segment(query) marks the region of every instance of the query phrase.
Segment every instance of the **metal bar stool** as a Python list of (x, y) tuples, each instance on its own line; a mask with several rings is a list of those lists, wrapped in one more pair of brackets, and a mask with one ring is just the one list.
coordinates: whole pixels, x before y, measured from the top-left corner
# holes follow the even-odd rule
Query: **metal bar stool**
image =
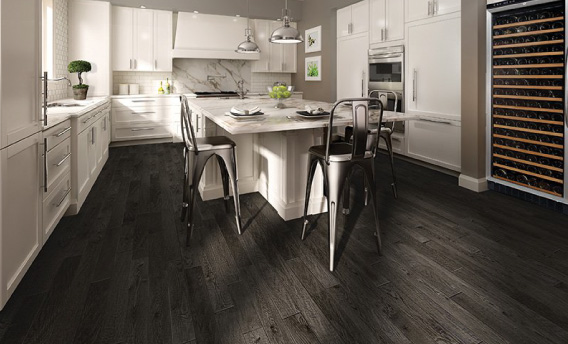
[(196, 138), (191, 119), (192, 112), (188, 104), (188, 100), (186, 96), (181, 96), (181, 129), (184, 145), (184, 178), (182, 208), (181, 221), (187, 220), (188, 235), (186, 244), (189, 245), (190, 240), (193, 229), (193, 214), (195, 202), (195, 197), (200, 179), (207, 161), (214, 156), (216, 157), (220, 167), (224, 193), (225, 207), (228, 211), (229, 189), (229, 182), (232, 187), (236, 217), (237, 230), (240, 235), (242, 231), (238, 186), (237, 164), (236, 159), (236, 145), (234, 141), (224, 136), (219, 136)]
[[(339, 100), (332, 108), (329, 120), (329, 128), (333, 127), (334, 112), (339, 105), (346, 102), (352, 102), (353, 131), (353, 143), (342, 142), (338, 143), (331, 143), (331, 130), (328, 130), (326, 144), (310, 147), (309, 154), (308, 176), (306, 190), (302, 239), (304, 240), (308, 223), (307, 215), (312, 182), (318, 164), (322, 167), (324, 182), (328, 203), (329, 223), (330, 272), (334, 270), (335, 262), (334, 258), (335, 254), (336, 222), (339, 198), (344, 189), (345, 183), (354, 167), (358, 166), (363, 169), (367, 189), (371, 196), (376, 226), (376, 235), (379, 255), (382, 251), (382, 247), (378, 216), (376, 188), (376, 180), (374, 170), (374, 157), (378, 140), (376, 136), (369, 133), (368, 123), (369, 119), (368, 102), (377, 98), (353, 98)], [(382, 121), (383, 110), (382, 103), (379, 102), (380, 110), (379, 120)]]

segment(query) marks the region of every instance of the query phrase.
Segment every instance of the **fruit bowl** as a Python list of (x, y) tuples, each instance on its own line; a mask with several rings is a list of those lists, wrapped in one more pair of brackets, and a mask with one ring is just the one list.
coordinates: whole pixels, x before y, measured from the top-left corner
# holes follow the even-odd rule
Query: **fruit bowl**
[(275, 107), (276, 108), (285, 108), (284, 103), (283, 105), (283, 100), (288, 98), (291, 97), (293, 91), (295, 86), (276, 85), (272, 87), (268, 86), (267, 88), (269, 96), (274, 99), (277, 99), (278, 101)]

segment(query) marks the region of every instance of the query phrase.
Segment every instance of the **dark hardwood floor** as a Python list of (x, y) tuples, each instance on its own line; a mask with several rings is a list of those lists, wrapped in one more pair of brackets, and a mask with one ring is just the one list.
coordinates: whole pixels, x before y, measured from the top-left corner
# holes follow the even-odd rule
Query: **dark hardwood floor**
[(340, 216), (339, 248), (336, 271), (328, 272), (327, 216), (312, 216), (313, 225), (305, 241), (300, 241), (301, 220), (284, 222), (260, 194), (241, 195), (244, 234), (236, 234), (232, 205), (226, 215), (222, 200), (197, 203), (196, 228), (190, 248), (185, 247), (186, 233), (179, 219), (182, 166), (180, 145), (164, 144), (110, 149), (110, 158), (79, 215), (62, 219), (0, 316), (0, 343), (167, 343), (323, 343), (536, 343), (568, 343), (568, 217), (495, 192), (477, 194), (458, 187), (456, 178), (398, 160), (399, 200), (392, 199), (387, 161), (382, 155), (378, 160), (380, 217), (384, 240), (384, 256), (378, 257), (373, 232), (372, 208), (362, 206), (361, 197), (351, 202), (354, 208), (348, 217)]

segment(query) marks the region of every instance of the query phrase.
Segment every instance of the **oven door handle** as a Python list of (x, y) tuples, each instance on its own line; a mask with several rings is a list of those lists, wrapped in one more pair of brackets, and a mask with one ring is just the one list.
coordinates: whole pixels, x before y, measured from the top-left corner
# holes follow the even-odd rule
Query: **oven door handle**
[(370, 55), (369, 57), (369, 61), (372, 62), (380, 62), (382, 61), (377, 61), (378, 59), (391, 58), (402, 57), (402, 54), (400, 53), (388, 53), (384, 54), (380, 54)]

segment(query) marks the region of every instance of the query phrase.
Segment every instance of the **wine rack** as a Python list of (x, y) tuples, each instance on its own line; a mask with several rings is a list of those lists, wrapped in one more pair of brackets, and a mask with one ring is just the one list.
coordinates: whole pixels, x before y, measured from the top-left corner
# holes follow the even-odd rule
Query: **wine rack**
[(500, 13), (493, 16), (492, 23), (492, 37), (491, 134), (491, 169), (492, 177), (560, 197), (564, 197), (565, 141), (564, 133), (565, 113), (565, 17), (564, 1), (556, 4)]

